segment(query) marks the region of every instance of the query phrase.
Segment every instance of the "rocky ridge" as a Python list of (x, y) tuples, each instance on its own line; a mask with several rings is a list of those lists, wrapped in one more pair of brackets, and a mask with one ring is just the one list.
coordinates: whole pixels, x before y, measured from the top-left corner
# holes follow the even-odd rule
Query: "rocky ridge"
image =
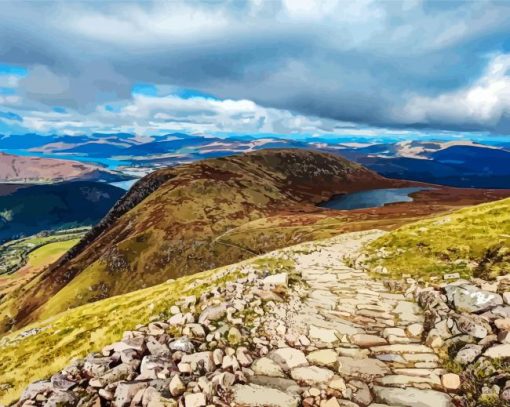
[(413, 300), (415, 285), (401, 293), (394, 292), (393, 287), (373, 279), (364, 271), (352, 268), (344, 258), (357, 253), (363, 245), (381, 235), (380, 230), (343, 235), (323, 241), (299, 245), (272, 253), (240, 267), (241, 277), (234, 281), (216, 285), (210, 291), (183, 298), (170, 309), (171, 317), (164, 320), (155, 319), (148, 324), (124, 333), (122, 340), (75, 362), (49, 379), (33, 383), (26, 388), (16, 406), (179, 406), (190, 407), (213, 406), (293, 406), (352, 407), (415, 406), (430, 407), (453, 406), (454, 401), (461, 402), (459, 377), (443, 368), (433, 346), (422, 341), (428, 318)]

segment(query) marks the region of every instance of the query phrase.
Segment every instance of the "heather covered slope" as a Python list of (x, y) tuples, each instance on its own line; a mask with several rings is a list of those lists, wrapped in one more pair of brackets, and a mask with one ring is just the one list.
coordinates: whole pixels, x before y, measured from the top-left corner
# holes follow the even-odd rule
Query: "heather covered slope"
[(473, 276), (489, 279), (508, 273), (510, 266), (510, 199), (505, 199), (498, 201), (464, 208), (448, 214), (434, 217), (406, 225), (393, 231), (372, 244), (369, 251), (372, 257), (373, 264), (385, 267), (397, 278), (410, 273), (415, 277), (421, 276), (426, 278), (451, 273), (457, 273), (466, 278)]
[(109, 215), (60, 261), (20, 291), (3, 300), (1, 306), (3, 330), (22, 325), (39, 318), (45, 318), (72, 307), (157, 284), (169, 279), (232, 263), (254, 255), (245, 249), (228, 244), (217, 238), (232, 228), (268, 215), (317, 212), (316, 204), (334, 195), (364, 189), (409, 185), (405, 182), (386, 179), (356, 164), (335, 156), (303, 150), (268, 150), (237, 156), (207, 160), (183, 166), (157, 171), (138, 182), (130, 192), (110, 211)]

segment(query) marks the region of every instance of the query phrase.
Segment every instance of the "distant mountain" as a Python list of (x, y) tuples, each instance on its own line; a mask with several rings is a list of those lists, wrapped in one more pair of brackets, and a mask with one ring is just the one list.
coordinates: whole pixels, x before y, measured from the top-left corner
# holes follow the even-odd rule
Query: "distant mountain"
[(106, 183), (88, 182), (71, 182), (47, 185), (34, 185), (15, 188), (10, 184), (0, 184), (0, 241), (8, 240), (14, 238), (34, 234), (44, 230), (53, 230), (70, 227), (93, 225), (99, 221), (126, 191)]
[(84, 163), (76, 161), (36, 157), (20, 156), (8, 154), (0, 153), (0, 182), (27, 183), (46, 183), (76, 180), (104, 181), (108, 182), (121, 181), (127, 177), (117, 172), (110, 171), (96, 165)]
[(449, 186), (491, 188), (510, 188), (510, 167), (505, 164), (510, 154), (504, 142), (487, 145), (464, 140), (444, 141), (429, 141), (411, 140), (387, 143), (361, 144), (356, 138), (335, 136), (318, 138), (314, 137), (305, 138), (299, 141), (274, 137), (256, 137), (248, 135), (237, 135), (224, 138), (209, 136), (172, 133), (146, 137), (139, 137), (126, 133), (117, 133), (109, 134), (95, 133), (89, 135), (73, 136), (65, 135), (41, 136), (37, 135), (9, 136), (0, 137), (0, 151), (10, 151), (22, 148), (45, 154), (72, 156), (78, 160), (82, 158), (115, 161), (127, 171), (142, 167), (145, 173), (155, 168), (177, 165), (202, 159), (223, 157), (240, 153), (272, 148), (289, 148), (312, 149), (341, 156), (362, 164), (386, 177), (444, 184)]
[(156, 171), (137, 182), (100, 223), (74, 248), (13, 302), (18, 321), (42, 317), (89, 302), (160, 283), (169, 279), (230, 263), (252, 256), (253, 252), (231, 243), (226, 244), (219, 238), (230, 229), (263, 217), (284, 214), (307, 213), (320, 210), (314, 205), (338, 194), (365, 189), (410, 185), (401, 181), (388, 180), (357, 164), (336, 156), (304, 150), (263, 150), (242, 155), (206, 160)]

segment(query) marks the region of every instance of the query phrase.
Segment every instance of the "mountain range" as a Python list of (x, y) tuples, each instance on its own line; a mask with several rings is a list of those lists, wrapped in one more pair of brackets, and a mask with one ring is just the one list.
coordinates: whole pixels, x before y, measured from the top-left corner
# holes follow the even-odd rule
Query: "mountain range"
[(206, 158), (220, 157), (262, 149), (282, 148), (312, 149), (342, 156), (359, 163), (387, 177), (413, 180), (459, 187), (494, 188), (507, 188), (510, 184), (510, 169), (506, 164), (510, 158), (509, 146), (504, 141), (487, 144), (463, 141), (406, 141), (371, 143), (348, 137), (306, 137), (301, 140), (292, 140), (274, 137), (230, 136), (226, 137), (190, 135), (179, 133), (173, 133), (148, 137), (141, 137), (125, 133), (107, 134), (95, 134), (76, 136), (48, 135), (13, 135), (0, 137), (0, 151), (16, 154), (20, 152), (42, 156), (91, 162), (104, 166), (102, 170), (96, 168), (93, 177), (107, 179), (106, 168), (119, 170), (128, 175), (140, 176), (158, 168), (190, 162)]

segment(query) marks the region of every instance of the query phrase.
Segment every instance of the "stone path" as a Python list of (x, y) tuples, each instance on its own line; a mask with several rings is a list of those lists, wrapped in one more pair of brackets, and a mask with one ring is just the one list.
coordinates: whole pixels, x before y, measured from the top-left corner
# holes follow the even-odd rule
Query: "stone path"
[(376, 231), (345, 239), (339, 238), (336, 242), (295, 258), (297, 270), (310, 288), (299, 309), (288, 310), (286, 316), (286, 340), (303, 335), (312, 342), (305, 352), (308, 367), (290, 369), (290, 377), (318, 385), (303, 393), (304, 405), (318, 405), (319, 397), (313, 395), (321, 392), (321, 385), (329, 380), (336, 380), (335, 386), (337, 398), (328, 404), (320, 403), (328, 407), (341, 406), (415, 406), (440, 407), (453, 405), (450, 397), (445, 391), (441, 379), (448, 380), (447, 372), (439, 366), (439, 359), (432, 349), (422, 343), (423, 317), (420, 307), (402, 294), (389, 292), (382, 282), (373, 280), (367, 273), (349, 267), (342, 258), (358, 251), (363, 244), (379, 236), (381, 232)]

